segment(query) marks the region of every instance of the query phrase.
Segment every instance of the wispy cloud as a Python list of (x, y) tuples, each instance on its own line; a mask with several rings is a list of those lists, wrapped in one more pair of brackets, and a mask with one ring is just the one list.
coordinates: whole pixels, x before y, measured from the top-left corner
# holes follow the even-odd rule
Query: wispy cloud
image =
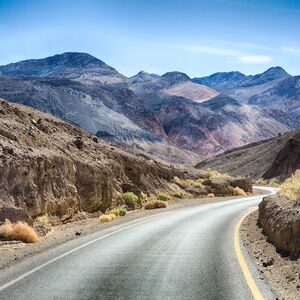
[(282, 50), (286, 51), (293, 54), (300, 55), (300, 49), (296, 48), (288, 47), (282, 47)]
[(270, 56), (264, 55), (249, 55), (247, 56), (243, 56), (239, 57), (239, 61), (244, 63), (253, 64), (263, 64), (271, 62), (273, 60)]
[(249, 54), (243, 51), (241, 51), (229, 48), (221, 47), (202, 46), (198, 45), (181, 45), (181, 47), (187, 51), (199, 53), (229, 57), (233, 58), (234, 60), (229, 62), (237, 62), (251, 64), (265, 64), (270, 62), (273, 61), (272, 57), (268, 55)]
[(200, 53), (217, 55), (224, 56), (229, 56), (231, 57), (238, 56), (242, 55), (241, 52), (234, 50), (226, 48), (220, 47), (202, 46), (185, 45), (181, 46), (186, 50), (188, 51)]

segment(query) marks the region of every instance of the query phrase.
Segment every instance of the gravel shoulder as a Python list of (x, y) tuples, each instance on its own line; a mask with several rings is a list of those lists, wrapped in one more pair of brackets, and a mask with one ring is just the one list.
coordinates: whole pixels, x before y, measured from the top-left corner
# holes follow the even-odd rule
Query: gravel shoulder
[(253, 261), (254, 261), (260, 275), (260, 280), (265, 280), (271, 287), (274, 293), (277, 295), (278, 299), (291, 300), (300, 299), (300, 260), (291, 260), (290, 257), (285, 257), (276, 251), (275, 246), (267, 241), (265, 236), (262, 234), (262, 230), (257, 226), (258, 212), (257, 210), (246, 217), (241, 227), (241, 237), (244, 245)]
[[(108, 223), (100, 223), (98, 218), (88, 218), (64, 224), (53, 226), (46, 236), (42, 237), (40, 243), (28, 244), (16, 241), (0, 241), (0, 270), (6, 268), (31, 256), (42, 252), (66, 242), (78, 238), (75, 232), (79, 232), (81, 236), (90, 234), (117, 225), (170, 210), (178, 209), (184, 207), (200, 205), (202, 204), (227, 200), (242, 198), (243, 197), (217, 197), (213, 199), (205, 198), (181, 199), (177, 199), (168, 201), (168, 208), (164, 209), (130, 211), (124, 217), (120, 217)], [(258, 190), (253, 192), (256, 195), (262, 192)]]

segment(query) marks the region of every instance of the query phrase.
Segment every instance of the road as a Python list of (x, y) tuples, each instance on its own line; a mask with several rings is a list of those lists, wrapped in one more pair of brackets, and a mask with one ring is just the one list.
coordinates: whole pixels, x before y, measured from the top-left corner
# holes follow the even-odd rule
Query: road
[[(244, 278), (235, 253), (233, 243), (233, 237), (234, 227), (240, 216), (249, 208), (257, 205), (261, 200), (262, 196), (250, 196), (246, 198), (235, 199), (172, 210), (154, 216), (141, 219), (86, 236), (29, 259), (7, 270), (3, 270), (0, 280), (0, 299), (6, 300), (31, 299), (163, 299), (252, 299), (252, 294)], [(265, 297), (269, 298), (268, 292), (261, 287)]]

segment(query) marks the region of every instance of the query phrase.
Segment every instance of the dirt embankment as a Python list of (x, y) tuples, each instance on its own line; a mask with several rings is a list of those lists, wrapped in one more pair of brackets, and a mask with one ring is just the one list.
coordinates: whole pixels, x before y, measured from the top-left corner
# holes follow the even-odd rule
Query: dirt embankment
[(258, 210), (246, 217), (241, 227), (241, 234), (243, 242), (248, 252), (255, 263), (261, 280), (266, 280), (269, 284), (277, 297), (276, 299), (285, 300), (294, 300), (300, 298), (300, 260), (294, 260), (280, 252), (276, 248), (272, 243), (268, 242), (267, 238), (263, 233), (261, 228), (257, 226), (258, 214)]
[(282, 196), (276, 195), (272, 195), (264, 198), (259, 207), (258, 224), (262, 229), (268, 240), (276, 246), (277, 250), (289, 255), (293, 258), (300, 258), (300, 201), (289, 200)]

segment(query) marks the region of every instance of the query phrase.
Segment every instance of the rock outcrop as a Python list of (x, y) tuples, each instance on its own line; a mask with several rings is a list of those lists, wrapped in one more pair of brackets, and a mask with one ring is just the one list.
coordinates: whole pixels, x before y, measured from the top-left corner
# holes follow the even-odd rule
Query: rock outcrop
[(161, 164), (144, 155), (139, 155), (127, 150), (122, 150), (83, 131), (79, 128), (64, 122), (54, 117), (20, 105), (13, 105), (0, 100), (0, 193), (1, 197), (0, 214), (0, 221), (14, 213), (17, 218), (24, 220), (47, 213), (54, 215), (63, 220), (70, 218), (79, 211), (91, 212), (99, 210), (105, 211), (108, 207), (123, 204), (121, 195), (126, 184), (138, 191), (150, 192), (158, 189), (163, 190), (169, 189), (174, 176), (181, 176), (184, 171), (165, 165)]
[(300, 258), (300, 201), (291, 201), (278, 195), (271, 196), (265, 197), (259, 206), (259, 210), (258, 225), (263, 229), (263, 233), (267, 236), (268, 241), (272, 242), (276, 246), (277, 250), (289, 255), (294, 258)]

